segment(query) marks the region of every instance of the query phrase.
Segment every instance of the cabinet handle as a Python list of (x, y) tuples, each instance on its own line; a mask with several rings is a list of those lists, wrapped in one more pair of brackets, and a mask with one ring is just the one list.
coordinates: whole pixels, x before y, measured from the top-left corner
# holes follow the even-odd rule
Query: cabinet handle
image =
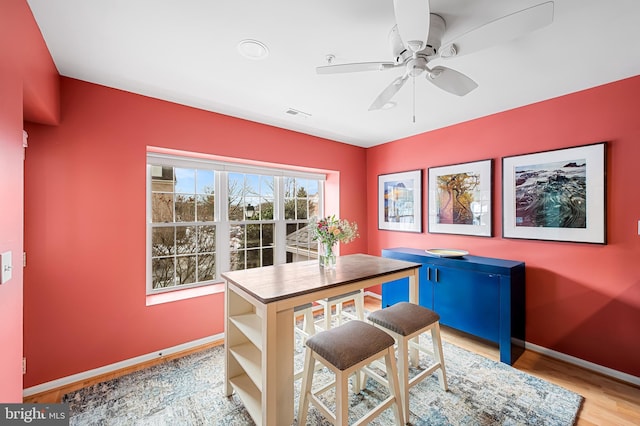
[(429, 266), (427, 269), (427, 280), (430, 281), (431, 279), (431, 269)]
[(438, 283), (439, 281), (439, 271), (436, 267), (435, 272), (435, 282)]

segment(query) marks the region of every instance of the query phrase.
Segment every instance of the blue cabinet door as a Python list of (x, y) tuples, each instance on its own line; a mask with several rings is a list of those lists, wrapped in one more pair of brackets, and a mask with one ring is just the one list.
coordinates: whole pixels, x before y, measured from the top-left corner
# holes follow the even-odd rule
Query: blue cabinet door
[[(381, 295), (382, 299), (382, 307), (388, 307), (402, 301), (409, 301), (409, 278), (404, 278), (389, 282), (382, 285)], [(426, 268), (423, 264), (419, 269), (419, 305), (432, 309), (433, 309), (433, 283), (426, 279)]]
[(439, 266), (435, 269), (432, 265), (429, 270), (430, 280), (433, 284), (433, 310), (439, 314), (441, 323), (497, 343), (500, 337), (500, 304), (495, 302), (500, 300), (499, 290), (500, 278), (497, 274), (490, 274)]

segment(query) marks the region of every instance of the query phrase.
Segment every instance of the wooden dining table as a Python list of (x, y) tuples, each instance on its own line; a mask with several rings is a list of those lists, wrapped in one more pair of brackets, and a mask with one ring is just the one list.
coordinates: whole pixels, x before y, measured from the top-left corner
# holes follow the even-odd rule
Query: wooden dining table
[(241, 399), (250, 415), (257, 425), (292, 425), (294, 416), (294, 308), (318, 300), (377, 285), (405, 277), (409, 278), (409, 300), (418, 303), (418, 270), (421, 264), (363, 254), (338, 256), (335, 269), (324, 269), (314, 260), (222, 273), (226, 283), (225, 302), (225, 395), (230, 396), (235, 392)]

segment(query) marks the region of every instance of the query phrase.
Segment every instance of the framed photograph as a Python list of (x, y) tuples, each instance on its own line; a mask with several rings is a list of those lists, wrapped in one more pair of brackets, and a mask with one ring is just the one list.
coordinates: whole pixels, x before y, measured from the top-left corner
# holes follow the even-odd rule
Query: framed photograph
[(492, 159), (480, 161), (430, 168), (428, 170), (429, 204), (429, 232), (492, 237)]
[(381, 175), (378, 176), (378, 228), (382, 230), (391, 230), (422, 233), (422, 170), (404, 172)]
[(503, 237), (514, 238), (606, 244), (606, 210), (605, 206), (606, 194), (606, 142), (595, 144), (502, 158), (503, 188)]

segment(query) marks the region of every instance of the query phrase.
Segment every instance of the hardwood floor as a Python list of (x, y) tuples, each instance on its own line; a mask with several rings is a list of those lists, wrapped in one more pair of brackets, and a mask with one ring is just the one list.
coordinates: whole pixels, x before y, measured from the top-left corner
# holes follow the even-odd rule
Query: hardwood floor
[[(640, 425), (640, 388), (633, 386), (585, 369), (526, 349), (524, 354), (514, 363), (514, 368), (556, 384), (582, 395), (585, 399), (577, 420), (576, 426), (608, 425), (623, 426)], [(104, 381), (181, 356), (223, 343), (219, 341), (162, 359), (118, 371), (25, 398), (23, 402), (60, 402), (63, 395), (69, 392)], [(498, 362), (499, 354), (497, 346), (449, 328), (442, 326), (442, 336), (444, 340)], [(372, 311), (380, 308), (380, 302), (377, 298), (365, 297), (365, 309)]]

